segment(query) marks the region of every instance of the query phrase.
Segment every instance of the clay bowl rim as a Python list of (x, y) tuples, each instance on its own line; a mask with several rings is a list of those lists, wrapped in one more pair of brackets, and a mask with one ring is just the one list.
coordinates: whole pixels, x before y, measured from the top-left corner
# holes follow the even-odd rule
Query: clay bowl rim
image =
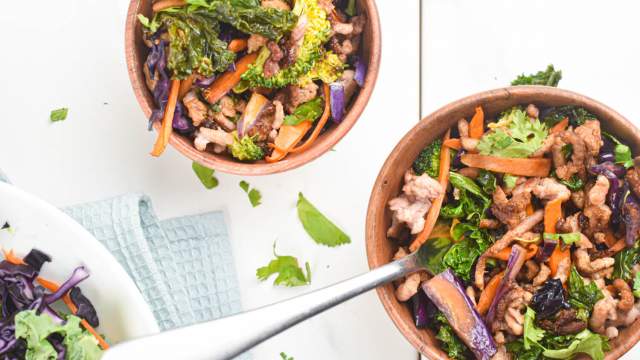
[[(386, 239), (386, 229), (389, 224), (389, 215), (386, 204), (390, 198), (398, 193), (402, 176), (408, 167), (400, 169), (397, 164), (402, 156), (414, 158), (421, 148), (455, 124), (462, 114), (469, 119), (476, 106), (496, 102), (528, 103), (526, 99), (535, 103), (549, 103), (579, 105), (594, 113), (601, 121), (604, 129), (615, 127), (614, 134), (630, 145), (636, 154), (640, 148), (640, 131), (627, 119), (618, 112), (596, 100), (572, 91), (544, 86), (519, 86), (489, 90), (468, 96), (444, 106), (427, 116), (411, 129), (399, 142), (388, 157), (378, 175), (371, 193), (367, 211), (365, 239), (368, 265), (373, 269), (388, 263), (390, 258), (390, 249), (394, 246)], [(387, 313), (398, 329), (414, 348), (429, 358), (441, 360), (448, 359), (445, 353), (439, 349), (428, 331), (417, 329), (414, 325), (406, 305), (395, 300), (393, 284), (388, 284), (376, 289), (379, 298)], [(620, 336), (610, 342), (612, 349), (606, 353), (606, 360), (618, 359), (640, 340), (640, 319), (623, 331)], [(415, 145), (417, 151), (410, 146), (414, 142), (421, 145)]]
[[(227, 156), (222, 156), (211, 153), (198, 151), (188, 139), (173, 133), (169, 142), (172, 146), (186, 157), (203, 165), (221, 172), (230, 174), (254, 176), (273, 174), (295, 169), (312, 161), (325, 153), (335, 146), (351, 129), (355, 124), (364, 110), (370, 98), (375, 87), (379, 71), (381, 58), (381, 31), (378, 11), (374, 0), (358, 0), (359, 6), (366, 12), (368, 21), (365, 30), (365, 36), (371, 41), (362, 44), (364, 48), (368, 50), (368, 67), (364, 85), (359, 92), (351, 107), (340, 124), (323, 133), (310, 149), (299, 154), (291, 154), (281, 161), (269, 164), (263, 161), (254, 163), (244, 163), (235, 161)], [(145, 61), (138, 55), (137, 46), (142, 41), (140, 37), (141, 33), (137, 17), (140, 12), (141, 4), (144, 0), (131, 0), (128, 9), (125, 28), (125, 50), (128, 74), (136, 98), (146, 118), (150, 117), (154, 104), (143, 78), (141, 65)], [(160, 126), (157, 122), (154, 127), (157, 132)]]

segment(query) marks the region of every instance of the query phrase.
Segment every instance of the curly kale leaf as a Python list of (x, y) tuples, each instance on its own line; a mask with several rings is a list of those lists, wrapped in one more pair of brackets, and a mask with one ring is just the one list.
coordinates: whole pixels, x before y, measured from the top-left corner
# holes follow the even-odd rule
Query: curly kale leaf
[(417, 175), (421, 175), (425, 173), (433, 178), (437, 178), (439, 173), (439, 168), (440, 156), (442, 144), (442, 140), (438, 139), (423, 149), (413, 163), (413, 170)]
[(473, 265), (478, 257), (493, 243), (493, 239), (487, 230), (481, 229), (474, 225), (465, 223), (459, 223), (454, 227), (453, 236), (456, 242), (447, 252), (443, 258), (443, 262), (445, 266), (453, 270), (458, 276), (466, 281), (470, 280)]
[(568, 281), (568, 288), (569, 298), (568, 302), (574, 307), (578, 309), (585, 309), (591, 313), (596, 302), (604, 297), (603, 293), (594, 282), (586, 284), (583, 278), (577, 271), (575, 267), (572, 267)]
[(449, 358), (459, 360), (464, 360), (473, 357), (470, 351), (462, 341), (455, 333), (453, 329), (442, 312), (439, 312), (435, 317), (435, 321), (437, 330), (436, 339), (438, 339), (443, 350), (448, 354)]
[(474, 225), (478, 225), (480, 219), (484, 217), (485, 212), (491, 204), (491, 200), (477, 184), (473, 180), (469, 178), (454, 172), (450, 172), (450, 181), (453, 187), (457, 188), (459, 191), (458, 199), (450, 202), (441, 209), (440, 215), (445, 218), (455, 218), (466, 221)]
[(615, 264), (614, 262), (614, 267), (613, 278), (620, 278), (626, 281), (631, 280), (633, 273), (632, 267), (640, 262), (640, 247), (636, 244), (637, 245), (631, 248), (626, 248), (621, 251), (614, 256)]
[(548, 65), (545, 71), (540, 71), (534, 74), (527, 75), (523, 74), (519, 75), (516, 79), (512, 81), (511, 85), (515, 86), (518, 85), (541, 85), (557, 87), (559, 82), (562, 77), (562, 72), (559, 70), (555, 70), (553, 65)]
[(297, 18), (291, 11), (282, 10), (260, 6), (259, 2), (252, 0), (186, 0), (189, 5), (188, 10), (195, 10), (202, 9), (206, 11), (219, 21), (229, 24), (239, 30), (249, 34), (259, 34), (273, 40), (280, 38), (285, 33), (291, 30), (295, 25)]
[(172, 72), (174, 78), (184, 79), (196, 72), (204, 76), (210, 76), (214, 73), (226, 70), (235, 60), (235, 54), (227, 49), (227, 44), (218, 38), (220, 29), (219, 22), (206, 11), (187, 11), (187, 9), (181, 9), (168, 12), (160, 12), (154, 20), (166, 26), (169, 37), (168, 67)]
[(492, 131), (487, 132), (481, 139), (477, 147), (481, 154), (486, 155), (492, 155), (501, 157), (520, 158), (527, 157), (536, 151), (542, 145), (548, 134), (547, 127), (538, 120), (531, 121), (525, 111), (517, 106), (512, 109), (502, 114), (501, 118), (497, 123), (502, 125), (494, 128)]
[(324, 54), (323, 46), (328, 40), (331, 34), (331, 25), (324, 10), (318, 5), (317, 0), (297, 0), (292, 11), (295, 15), (306, 17), (307, 23), (305, 27), (305, 32), (303, 36), (302, 44), (298, 50), (297, 58), (294, 64), (282, 69), (272, 76), (268, 78), (264, 76), (262, 65), (257, 62), (251, 66), (241, 77), (247, 82), (249, 87), (279, 88), (292, 84), (297, 84), (303, 76), (313, 69), (317, 61), (321, 59)]
[(570, 105), (555, 107), (547, 110), (545, 115), (542, 118), (543, 122), (546, 126), (551, 127), (567, 117), (571, 126), (576, 127), (582, 125), (587, 120), (592, 119), (596, 119), (595, 115), (591, 114), (590, 112), (583, 108), (575, 106)]

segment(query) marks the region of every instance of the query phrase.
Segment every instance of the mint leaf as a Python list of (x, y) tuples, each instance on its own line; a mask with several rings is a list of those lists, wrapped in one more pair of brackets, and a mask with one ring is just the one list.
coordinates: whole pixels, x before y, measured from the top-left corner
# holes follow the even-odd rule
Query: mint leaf
[(350, 243), (350, 237), (346, 234), (332, 222), (315, 208), (303, 195), (302, 193), (299, 193), (297, 208), (298, 216), (304, 228), (309, 235), (316, 243), (327, 246), (332, 247)]
[(51, 122), (55, 122), (62, 121), (66, 119), (68, 114), (68, 108), (59, 108), (61, 109), (56, 109), (51, 111), (50, 116), (50, 120)]
[(215, 170), (206, 167), (196, 162), (192, 162), (192, 168), (198, 178), (205, 187), (207, 189), (213, 189), (219, 185), (219, 181), (214, 175)]
[(299, 124), (304, 121), (309, 121), (314, 122), (317, 118), (321, 116), (323, 112), (323, 100), (321, 97), (317, 97), (309, 101), (300, 105), (295, 109), (291, 115), (285, 116), (283, 123), (283, 125), (287, 125), (294, 126)]
[(274, 285), (281, 285), (290, 287), (306, 285), (310, 283), (311, 279), (310, 267), (309, 262), (305, 263), (306, 275), (300, 267), (297, 258), (290, 256), (281, 256), (276, 254), (276, 245), (274, 241), (273, 250), (273, 254), (275, 259), (270, 261), (268, 265), (261, 267), (256, 270), (256, 275), (259, 281), (264, 281), (272, 275), (279, 274), (274, 281)]
[(250, 187), (249, 183), (243, 180), (241, 181), (240, 181), (239, 185), (244, 192), (247, 193), (250, 202), (252, 206), (252, 207), (256, 207), (261, 204), (261, 199), (262, 199), (260, 191), (254, 188), (250, 189)]

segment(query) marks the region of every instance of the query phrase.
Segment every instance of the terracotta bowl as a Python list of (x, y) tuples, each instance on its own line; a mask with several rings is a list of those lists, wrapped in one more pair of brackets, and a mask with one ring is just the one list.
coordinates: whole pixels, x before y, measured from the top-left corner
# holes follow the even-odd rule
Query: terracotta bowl
[[(374, 0), (357, 0), (359, 12), (366, 14), (368, 20), (363, 35), (361, 54), (365, 60), (368, 68), (364, 86), (360, 90), (356, 98), (352, 100), (351, 105), (342, 122), (326, 131), (315, 142), (310, 149), (301, 153), (291, 154), (279, 162), (270, 164), (263, 161), (252, 163), (244, 163), (236, 161), (229, 156), (197, 151), (191, 140), (176, 133), (172, 134), (169, 143), (185, 156), (206, 166), (222, 172), (243, 175), (263, 175), (281, 172), (299, 167), (315, 159), (330, 149), (344, 137), (358, 119), (368, 102), (376, 82), (379, 69), (381, 45), (380, 26), (377, 9)], [(151, 10), (152, 0), (131, 0), (127, 15), (125, 33), (125, 44), (126, 58), (129, 76), (136, 97), (146, 117), (149, 118), (152, 110), (155, 106), (151, 93), (146, 86), (142, 68), (148, 53), (148, 48), (143, 44), (141, 26), (137, 18), (138, 13), (151, 18)], [(155, 123), (156, 132), (161, 124)]]
[[(388, 263), (397, 249), (396, 245), (387, 239), (386, 232), (391, 222), (391, 215), (386, 206), (389, 200), (396, 196), (400, 191), (404, 172), (409, 169), (414, 159), (425, 146), (444, 134), (445, 130), (455, 125), (458, 119), (462, 117), (470, 119), (476, 106), (482, 105), (487, 118), (494, 118), (497, 113), (514, 105), (532, 103), (545, 106), (560, 105), (576, 105), (586, 108), (600, 119), (603, 129), (617, 136), (632, 147), (636, 155), (640, 149), (640, 132), (625, 117), (603, 104), (585, 96), (565, 90), (539, 86), (523, 86), (491, 90), (467, 97), (445, 106), (425, 118), (406, 134), (388, 157), (377, 178), (369, 202), (366, 225), (366, 242), (368, 262), (372, 269)], [(447, 359), (446, 354), (440, 350), (431, 331), (417, 329), (414, 325), (410, 309), (403, 303), (398, 302), (394, 295), (394, 288), (392, 283), (377, 289), (378, 295), (387, 312), (399, 330), (418, 351), (431, 359)], [(611, 341), (611, 351), (607, 353), (606, 359), (617, 359), (637, 343), (640, 337), (640, 320), (621, 332), (619, 337)]]

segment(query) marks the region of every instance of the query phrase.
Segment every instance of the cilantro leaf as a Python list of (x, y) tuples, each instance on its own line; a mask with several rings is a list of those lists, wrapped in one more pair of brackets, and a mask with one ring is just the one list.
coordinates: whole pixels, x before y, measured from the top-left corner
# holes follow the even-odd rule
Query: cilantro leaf
[(323, 112), (323, 100), (321, 97), (317, 97), (309, 101), (300, 105), (294, 110), (292, 114), (285, 116), (283, 121), (283, 125), (289, 125), (294, 126), (299, 124), (304, 121), (309, 121), (314, 122), (317, 118), (321, 116)]
[(633, 293), (636, 298), (640, 298), (640, 272), (637, 272), (634, 279), (633, 284)]
[(603, 135), (610, 139), (616, 144), (614, 150), (615, 162), (618, 164), (622, 164), (625, 168), (629, 168), (634, 165), (633, 161), (632, 154), (630, 147), (626, 145), (621, 142), (616, 138), (609, 133), (603, 132)]
[(535, 74), (526, 75), (524, 74), (519, 75), (516, 79), (511, 82), (511, 86), (522, 85), (541, 85), (557, 87), (559, 82), (562, 77), (562, 72), (559, 70), (556, 71), (553, 65), (551, 63), (544, 71), (540, 71)]
[(247, 193), (250, 202), (252, 206), (252, 207), (256, 207), (261, 204), (261, 201), (262, 197), (260, 191), (254, 188), (250, 188), (250, 184), (243, 180), (241, 181), (240, 181), (239, 185), (245, 193)]
[(280, 285), (292, 287), (306, 285), (310, 283), (311, 279), (310, 267), (308, 262), (305, 263), (306, 275), (300, 267), (297, 258), (290, 256), (281, 256), (276, 254), (276, 245), (274, 241), (273, 252), (275, 259), (270, 261), (268, 265), (257, 269), (256, 274), (259, 281), (264, 281), (272, 275), (275, 274), (279, 274), (274, 281), (274, 285)]
[(314, 241), (319, 244), (331, 247), (347, 244), (351, 242), (350, 237), (345, 233), (326, 217), (305, 198), (301, 192), (299, 195), (297, 205), (297, 210), (298, 216), (305, 230)]
[(626, 281), (630, 280), (633, 272), (632, 267), (640, 262), (640, 248), (637, 244), (631, 248), (626, 248), (619, 252), (614, 256), (615, 263), (614, 264), (613, 278), (620, 278)]
[(206, 167), (194, 161), (192, 164), (192, 168), (198, 178), (205, 187), (207, 189), (213, 189), (219, 185), (219, 181), (214, 175), (215, 170)]
[(138, 14), (138, 19), (141, 24), (154, 34), (157, 31), (160, 26), (160, 24), (154, 16), (153, 20), (149, 20), (147, 17), (142, 14)]
[(52, 110), (50, 114), (50, 121), (53, 122), (63, 121), (67, 118), (68, 112), (68, 108), (60, 108), (58, 109)]
[(524, 348), (527, 350), (531, 349), (534, 346), (540, 346), (539, 343), (543, 338), (545, 334), (545, 330), (538, 328), (535, 324), (535, 311), (528, 306), (525, 314), (524, 327), (524, 332), (523, 336), (524, 340)]
[(536, 151), (542, 145), (548, 134), (546, 126), (538, 120), (531, 121), (525, 111), (519, 107), (515, 107), (510, 110), (502, 114), (501, 118), (498, 122), (503, 127), (496, 127), (491, 131), (487, 132), (480, 140), (477, 147), (481, 154), (486, 155), (515, 158), (523, 158), (527, 157)]
[(294, 360), (294, 358), (287, 355), (286, 353), (282, 352), (280, 354), (281, 359), (284, 360)]

